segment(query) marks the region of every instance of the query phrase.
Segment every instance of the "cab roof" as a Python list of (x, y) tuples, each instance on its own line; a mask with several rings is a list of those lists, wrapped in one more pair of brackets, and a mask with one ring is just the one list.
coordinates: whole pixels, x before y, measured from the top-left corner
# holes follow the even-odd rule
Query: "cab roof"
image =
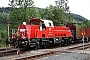
[(44, 23), (46, 27), (54, 27), (52, 20), (47, 20), (37, 19), (34, 19), (30, 20), (29, 24), (31, 24), (33, 22), (40, 22)]

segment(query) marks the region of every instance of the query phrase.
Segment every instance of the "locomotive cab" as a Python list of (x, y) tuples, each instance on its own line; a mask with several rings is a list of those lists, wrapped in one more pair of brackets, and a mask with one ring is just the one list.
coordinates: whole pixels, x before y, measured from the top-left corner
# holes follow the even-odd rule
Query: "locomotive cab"
[(34, 20), (30, 20), (29, 24), (32, 25), (39, 25), (40, 26), (40, 30), (46, 30), (46, 27), (54, 27), (53, 22), (50, 20), (44, 20), (36, 19), (32, 19)]

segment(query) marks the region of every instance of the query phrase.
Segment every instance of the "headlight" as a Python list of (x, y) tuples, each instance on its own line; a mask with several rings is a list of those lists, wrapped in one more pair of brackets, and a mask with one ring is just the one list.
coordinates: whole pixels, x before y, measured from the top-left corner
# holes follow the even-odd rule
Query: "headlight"
[(20, 32), (25, 32), (25, 29), (20, 29)]
[(17, 37), (20, 37), (20, 34), (17, 34)]

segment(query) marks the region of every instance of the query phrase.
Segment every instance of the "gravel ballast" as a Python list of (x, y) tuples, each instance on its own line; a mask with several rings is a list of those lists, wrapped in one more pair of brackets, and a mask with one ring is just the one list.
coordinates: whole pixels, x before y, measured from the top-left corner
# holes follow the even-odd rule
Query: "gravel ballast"
[(59, 54), (54, 56), (44, 57), (46, 58), (42, 58), (39, 60), (90, 60), (90, 54), (80, 53), (67, 53), (63, 54)]

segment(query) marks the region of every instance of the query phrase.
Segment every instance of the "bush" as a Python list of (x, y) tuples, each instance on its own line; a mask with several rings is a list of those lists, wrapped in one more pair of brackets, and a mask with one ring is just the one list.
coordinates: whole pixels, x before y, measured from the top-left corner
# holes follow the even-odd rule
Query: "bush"
[(7, 36), (7, 31), (5, 30), (0, 30), (0, 47), (5, 47), (6, 46)]

